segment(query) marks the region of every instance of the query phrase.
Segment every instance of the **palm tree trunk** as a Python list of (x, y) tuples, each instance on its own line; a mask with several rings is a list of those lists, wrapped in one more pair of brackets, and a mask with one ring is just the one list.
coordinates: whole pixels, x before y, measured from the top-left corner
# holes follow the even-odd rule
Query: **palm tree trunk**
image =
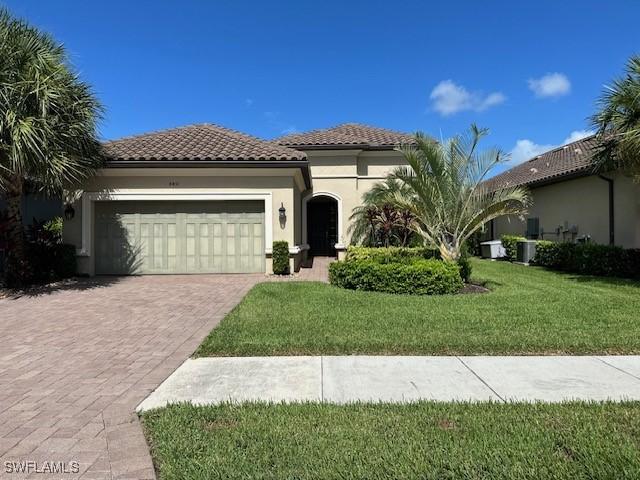
[(15, 265), (23, 265), (25, 260), (25, 241), (21, 207), (23, 191), (23, 180), (18, 176), (13, 175), (5, 179), (7, 208), (8, 214), (8, 228), (7, 232), (9, 253)]

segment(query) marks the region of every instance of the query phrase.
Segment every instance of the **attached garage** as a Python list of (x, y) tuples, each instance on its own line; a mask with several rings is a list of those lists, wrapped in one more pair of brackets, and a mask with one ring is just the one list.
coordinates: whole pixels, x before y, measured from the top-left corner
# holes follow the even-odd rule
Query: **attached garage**
[(265, 272), (265, 218), (263, 201), (220, 201), (95, 201), (95, 242), (96, 258), (95, 269), (97, 274), (181, 274), (204, 273), (246, 273)]
[(293, 255), (289, 262), (295, 270), (295, 260), (301, 258), (297, 225), (301, 192), (312, 188), (309, 163), (304, 153), (215, 125), (201, 124), (138, 135), (103, 143), (104, 168), (66, 193), (72, 202), (65, 206), (64, 240), (76, 247), (78, 272), (89, 275), (166, 274), (272, 273), (272, 241), (287, 241)]

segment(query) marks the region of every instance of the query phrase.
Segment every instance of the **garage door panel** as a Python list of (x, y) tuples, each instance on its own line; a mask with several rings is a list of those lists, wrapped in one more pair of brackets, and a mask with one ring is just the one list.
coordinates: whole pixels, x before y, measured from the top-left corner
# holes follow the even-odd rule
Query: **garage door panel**
[(96, 244), (96, 273), (199, 273), (264, 272), (264, 223), (263, 202), (256, 201), (202, 202), (97, 202), (95, 234)]

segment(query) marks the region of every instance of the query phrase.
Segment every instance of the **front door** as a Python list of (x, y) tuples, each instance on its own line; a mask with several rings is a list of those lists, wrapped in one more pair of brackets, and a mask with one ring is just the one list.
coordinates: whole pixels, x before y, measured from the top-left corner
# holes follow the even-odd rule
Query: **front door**
[(315, 256), (336, 256), (335, 245), (338, 241), (337, 210), (337, 201), (329, 197), (320, 196), (312, 199), (307, 203), (307, 237), (310, 248), (310, 253)]

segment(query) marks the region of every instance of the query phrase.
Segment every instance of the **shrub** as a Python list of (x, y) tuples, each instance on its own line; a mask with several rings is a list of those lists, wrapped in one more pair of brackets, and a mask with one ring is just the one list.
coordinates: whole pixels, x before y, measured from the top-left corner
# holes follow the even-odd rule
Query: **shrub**
[(536, 255), (534, 260), (536, 264), (552, 269), (563, 271), (588, 275), (630, 278), (640, 278), (640, 249), (626, 249), (616, 246), (593, 244), (558, 243), (547, 241), (537, 241), (536, 246)]
[(62, 244), (62, 230), (63, 226), (61, 217), (57, 217), (48, 221), (39, 221), (35, 219), (25, 230), (26, 243), (25, 247), (26, 259), (22, 262), (18, 262), (9, 252), (7, 256), (4, 283), (10, 287), (23, 287), (32, 284), (42, 284), (74, 276), (77, 271), (77, 259), (74, 245)]
[(42, 242), (29, 242), (26, 246), (26, 261), (20, 264), (10, 255), (7, 260), (5, 283), (11, 287), (20, 287), (32, 284), (42, 284), (74, 276), (77, 271), (77, 259), (74, 245), (58, 243), (53, 244)]
[(515, 235), (501, 235), (501, 242), (505, 250), (506, 255), (506, 259), (512, 262), (516, 260), (517, 254), (517, 245), (518, 241), (526, 240), (526, 238), (521, 236)]
[(465, 242), (465, 246), (468, 254), (472, 256), (481, 256), (481, 238), (482, 234), (479, 230), (469, 237), (469, 239)]
[(287, 241), (273, 241), (272, 258), (272, 265), (274, 274), (284, 275), (289, 273), (289, 247)]
[(461, 256), (457, 262), (460, 272), (461, 277), (465, 283), (469, 283), (472, 271), (472, 268), (467, 247), (464, 245), (461, 251)]
[(433, 259), (416, 259), (412, 262), (398, 263), (380, 263), (370, 260), (354, 260), (334, 262), (329, 265), (329, 278), (331, 284), (348, 289), (374, 291), (398, 294), (417, 294), (422, 295), (445, 294), (452, 294), (458, 292), (463, 286), (459, 268), (456, 264)]
[(354, 246), (349, 246), (346, 255), (346, 260), (370, 260), (379, 263), (390, 263), (411, 261), (415, 259), (429, 259), (433, 258), (438, 259), (440, 258), (439, 250), (435, 247), (381, 247), (377, 248)]
[(559, 243), (545, 240), (540, 240), (536, 242), (536, 251), (534, 261), (534, 263), (550, 268), (555, 269), (559, 269), (559, 262), (558, 247)]

